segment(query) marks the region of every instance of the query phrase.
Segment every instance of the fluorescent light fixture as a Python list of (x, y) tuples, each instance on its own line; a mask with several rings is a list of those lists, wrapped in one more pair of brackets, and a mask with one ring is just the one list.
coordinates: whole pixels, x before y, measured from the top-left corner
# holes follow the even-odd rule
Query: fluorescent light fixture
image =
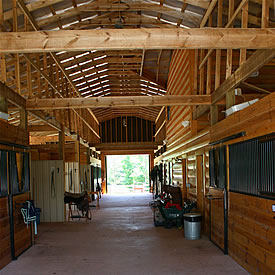
[(190, 125), (190, 121), (182, 121), (181, 123), (184, 128), (189, 126)]

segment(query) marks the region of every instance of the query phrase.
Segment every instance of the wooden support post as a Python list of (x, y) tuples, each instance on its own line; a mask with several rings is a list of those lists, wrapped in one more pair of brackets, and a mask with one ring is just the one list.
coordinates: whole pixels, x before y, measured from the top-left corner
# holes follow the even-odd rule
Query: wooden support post
[[(205, 94), (205, 66), (203, 66), (203, 67), (199, 69), (200, 73), (199, 92), (200, 95)], [(200, 64), (204, 58), (205, 54), (205, 50), (200, 50)]]
[[(220, 86), (221, 74), (221, 49), (217, 49), (216, 52), (216, 60), (215, 77), (215, 90)], [(222, 27), (222, 23), (223, 5), (223, 0), (218, 0), (218, 10), (217, 23), (217, 27)]]
[[(242, 11), (242, 28), (247, 28), (248, 26), (248, 2), (243, 6)], [(240, 52), (240, 65), (242, 65), (246, 60), (246, 49), (241, 49)]]
[[(21, 94), (21, 90), (20, 75), (20, 70), (19, 55), (17, 52), (15, 55), (15, 72), (16, 86), (16, 90), (18, 94)], [(17, 32), (18, 30), (17, 12), (17, 0), (13, 0), (12, 5), (13, 3), (13, 32)]]
[[(232, 49), (228, 49), (227, 51), (226, 68), (226, 79), (231, 75), (232, 71)], [(234, 13), (234, 0), (229, 0), (228, 18), (228, 22), (229, 22)]]
[(6, 98), (2, 96), (0, 96), (0, 112), (7, 113), (8, 113), (8, 103), (7, 98)]
[[(232, 73), (232, 68), (233, 60), (232, 62), (233, 55), (233, 51), (232, 49), (228, 49), (227, 51), (226, 68), (226, 80)], [(234, 89), (232, 90), (227, 92), (226, 95), (226, 109), (230, 108), (231, 107), (235, 104), (235, 93)], [(234, 13), (234, 0), (229, 0), (228, 21), (230, 21)]]
[(78, 183), (76, 184), (79, 184), (79, 190), (81, 190), (80, 179), (81, 179), (80, 168), (80, 138), (78, 134), (77, 139), (76, 143), (75, 141), (76, 158), (77, 165), (78, 169)]
[(65, 125), (61, 124), (61, 131), (59, 131), (59, 158), (60, 160), (64, 160), (65, 162), (65, 141), (64, 126)]
[(20, 109), (20, 127), (26, 130), (27, 130), (28, 126), (28, 121), (27, 116), (28, 118), (28, 113), (26, 109)]
[[(211, 94), (212, 91), (211, 90), (212, 79), (211, 75), (212, 67), (212, 60), (211, 55), (209, 55), (207, 61), (207, 71), (206, 88), (206, 94)], [(212, 14), (209, 18), (208, 25), (210, 27), (212, 27)], [(207, 57), (208, 53), (212, 50), (208, 50)]]
[(90, 164), (90, 148), (87, 148), (86, 153), (86, 161), (89, 166)]
[(196, 155), (196, 169), (197, 187), (197, 207), (200, 213), (204, 213), (204, 193), (205, 193), (204, 189), (203, 172), (203, 157), (202, 155), (198, 155), (197, 157)]
[(272, 1), (268, 0), (262, 0), (262, 12), (261, 27), (264, 28), (268, 28), (269, 22), (269, 3)]
[(226, 93), (226, 109), (228, 109), (234, 105), (235, 105), (236, 100), (235, 97), (235, 91), (234, 89)]
[(216, 105), (212, 105), (210, 108), (210, 122), (211, 126), (212, 126), (218, 122), (218, 106)]
[(105, 171), (105, 154), (102, 154), (101, 152), (101, 174), (102, 192), (104, 194), (106, 194), (107, 189), (106, 186), (107, 185)]
[(186, 176), (186, 159), (183, 159), (182, 162), (182, 179), (183, 183), (182, 190), (182, 195), (183, 201), (186, 201), (187, 199), (187, 194), (186, 179), (187, 179)]
[[(6, 81), (6, 67), (5, 54), (0, 54), (0, 59), (1, 65), (0, 63), (1, 69), (1, 75), (0, 82), (1, 80), (4, 84)], [(3, 9), (3, 4), (2, 0), (0, 0), (0, 26), (2, 26), (4, 22)], [(0, 30), (1, 32), (1, 28)]]

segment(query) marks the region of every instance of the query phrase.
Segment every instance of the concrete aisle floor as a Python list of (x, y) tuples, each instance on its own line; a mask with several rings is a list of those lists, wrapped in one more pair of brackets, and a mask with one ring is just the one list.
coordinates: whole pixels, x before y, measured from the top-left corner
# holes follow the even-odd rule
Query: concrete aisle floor
[(155, 228), (152, 221), (152, 212), (147, 203), (151, 200), (151, 195), (104, 195), (101, 201), (101, 208), (93, 211), (93, 220), (89, 222), (81, 221), (80, 222), (41, 224), (39, 228), (39, 235), (36, 239), (36, 245), (32, 247), (15, 261), (11, 263), (0, 272), (0, 274), (24, 274), (28, 275), (36, 274), (132, 274), (228, 274), (246, 274), (248, 273), (230, 257), (226, 256), (205, 237), (196, 241), (188, 241), (184, 239), (182, 230), (176, 228), (166, 229), (161, 227)]

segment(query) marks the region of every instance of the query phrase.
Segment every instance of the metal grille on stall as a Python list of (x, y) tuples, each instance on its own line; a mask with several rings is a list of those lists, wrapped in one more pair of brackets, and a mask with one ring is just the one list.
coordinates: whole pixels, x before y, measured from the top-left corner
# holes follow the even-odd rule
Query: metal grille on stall
[(197, 192), (196, 187), (197, 187), (196, 178), (196, 157), (193, 153), (191, 156), (191, 154), (187, 156), (187, 199), (192, 200), (196, 200), (197, 196)]

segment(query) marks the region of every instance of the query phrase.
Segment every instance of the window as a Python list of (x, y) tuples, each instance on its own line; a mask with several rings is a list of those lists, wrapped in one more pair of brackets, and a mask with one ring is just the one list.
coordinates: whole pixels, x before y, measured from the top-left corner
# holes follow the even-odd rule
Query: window
[(230, 187), (230, 191), (241, 192), (243, 193), (261, 196), (275, 196), (275, 162), (274, 158), (275, 152), (275, 142), (274, 135), (275, 134), (235, 144), (229, 146), (229, 167)]
[(10, 151), (8, 157), (9, 155), (9, 178), (11, 187), (11, 191), (13, 195), (18, 194), (30, 191), (30, 182), (29, 161), (29, 153), (17, 153), (19, 152)]
[(225, 188), (226, 184), (226, 148), (227, 147), (223, 146), (222, 147), (216, 148), (209, 151), (209, 164), (210, 182), (210, 186), (218, 188)]

